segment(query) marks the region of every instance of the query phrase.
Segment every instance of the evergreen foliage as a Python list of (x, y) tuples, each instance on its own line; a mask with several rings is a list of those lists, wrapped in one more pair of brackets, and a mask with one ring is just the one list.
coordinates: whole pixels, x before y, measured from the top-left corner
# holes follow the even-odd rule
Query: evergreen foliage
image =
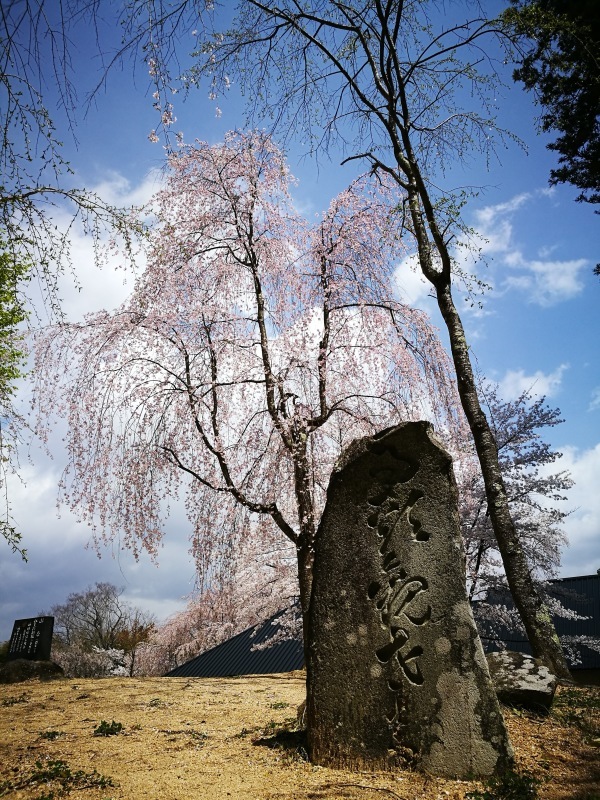
[(6, 473), (14, 470), (16, 465), (14, 452), (22, 422), (13, 405), (16, 383), (24, 373), (25, 352), (22, 332), (19, 327), (28, 317), (21, 289), (30, 276), (30, 264), (25, 260), (19, 261), (10, 252), (3, 237), (0, 237), (0, 489), (4, 493), (2, 509), (0, 513), (0, 532), (14, 552), (19, 552), (26, 561), (26, 551), (20, 547), (21, 534), (15, 529), (12, 521), (10, 505), (5, 488), (5, 479)]
[(596, 0), (578, 0), (577, 4), (568, 0), (513, 0), (513, 6), (504, 13), (503, 18), (512, 33), (525, 38), (526, 44), (518, 66), (514, 73), (514, 79), (523, 83), (526, 90), (534, 92), (536, 101), (543, 109), (540, 119), (541, 130), (559, 134), (547, 147), (559, 154), (558, 167), (550, 172), (550, 184), (571, 183), (582, 191), (576, 200), (595, 204), (600, 202), (600, 63), (599, 59), (600, 31), (600, 13)]

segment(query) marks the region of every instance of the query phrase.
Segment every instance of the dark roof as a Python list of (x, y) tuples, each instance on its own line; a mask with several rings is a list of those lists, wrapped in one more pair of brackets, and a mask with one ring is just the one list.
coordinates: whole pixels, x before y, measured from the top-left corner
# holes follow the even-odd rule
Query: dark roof
[(279, 627), (277, 621), (283, 612), (279, 612), (265, 622), (250, 628), (168, 672), (165, 677), (227, 677), (241, 675), (280, 673), (301, 669), (304, 665), (303, 645), (300, 641), (293, 639), (282, 640), (264, 649), (258, 650), (252, 648), (272, 637)]
[[(587, 575), (550, 580), (547, 591), (566, 608), (576, 612), (587, 619), (576, 620), (555, 616), (553, 620), (559, 637), (568, 637), (585, 636), (600, 640), (600, 574)], [(530, 654), (531, 649), (523, 632), (505, 629), (496, 632), (509, 649)], [(584, 645), (578, 646), (581, 662), (569, 664), (571, 669), (600, 669), (600, 653)], [(507, 589), (505, 592), (496, 591), (488, 596), (487, 602), (491, 604), (497, 603), (505, 605), (509, 608), (514, 605)], [(498, 646), (485, 634), (486, 623), (481, 622), (481, 636), (485, 650), (495, 650)], [(475, 616), (477, 617), (476, 604), (474, 604)]]

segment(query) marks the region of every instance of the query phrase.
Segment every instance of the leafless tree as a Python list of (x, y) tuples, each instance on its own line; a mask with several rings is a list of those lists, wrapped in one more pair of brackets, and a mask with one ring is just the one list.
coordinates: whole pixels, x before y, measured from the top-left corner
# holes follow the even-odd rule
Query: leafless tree
[(65, 603), (51, 607), (49, 614), (55, 618), (55, 632), (54, 657), (68, 668), (70, 674), (82, 676), (101, 674), (114, 665), (110, 655), (111, 651), (119, 651), (123, 661), (122, 667), (131, 675), (135, 674), (137, 652), (140, 646), (147, 641), (154, 630), (155, 620), (152, 615), (131, 605), (122, 598), (123, 590), (109, 583), (99, 582), (83, 591), (70, 594)]
[[(71, 33), (84, 15), (83, 5), (75, 1), (57, 4), (41, 0), (10, 0), (2, 3), (0, 14), (0, 198), (0, 232), (8, 252), (19, 261), (26, 260), (42, 288), (48, 308), (58, 313), (57, 277), (69, 265), (72, 230), (78, 224), (98, 242), (103, 231), (124, 236), (128, 242), (134, 232), (127, 212), (108, 203), (95, 193), (76, 186), (73, 169), (64, 156), (63, 144), (67, 141), (76, 144), (77, 111), (82, 103), (73, 74)], [(59, 131), (48, 108), (50, 90), (64, 124)], [(56, 212), (59, 208), (67, 211), (69, 220), (65, 229), (57, 226)]]

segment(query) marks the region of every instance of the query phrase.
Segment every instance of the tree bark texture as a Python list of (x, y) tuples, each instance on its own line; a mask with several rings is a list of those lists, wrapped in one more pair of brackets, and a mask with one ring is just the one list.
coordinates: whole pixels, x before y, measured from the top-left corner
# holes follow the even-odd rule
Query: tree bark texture
[(557, 677), (569, 680), (571, 676), (551, 616), (534, 583), (528, 563), (511, 515), (505, 486), (499, 464), (497, 445), (484, 412), (480, 406), (463, 326), (448, 285), (437, 290), (437, 301), (448, 330), (457, 378), (460, 398), (472, 432), (481, 467), (488, 503), (488, 509), (512, 596), (524, 624), (534, 657), (540, 658)]
[[(435, 289), (437, 302), (448, 332), (460, 399), (472, 434), (483, 477), (490, 518), (511, 594), (521, 617), (534, 657), (539, 658), (559, 678), (570, 680), (571, 676), (552, 618), (533, 580), (525, 552), (512, 518), (506, 489), (500, 468), (497, 445), (493, 433), (480, 403), (463, 325), (452, 295), (452, 259), (446, 242), (438, 226), (435, 211), (413, 150), (407, 129), (401, 126), (403, 151), (407, 153), (407, 159), (397, 163), (409, 180), (409, 207), (422, 273)], [(439, 257), (440, 266), (434, 263), (433, 252)]]

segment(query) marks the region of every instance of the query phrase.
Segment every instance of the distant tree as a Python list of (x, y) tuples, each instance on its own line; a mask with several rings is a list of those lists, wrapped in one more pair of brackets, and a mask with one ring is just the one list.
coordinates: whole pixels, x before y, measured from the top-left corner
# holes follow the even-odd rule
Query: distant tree
[(233, 553), (251, 529), (276, 531), (291, 542), (297, 557), (299, 592), (305, 624), (311, 595), (313, 544), (331, 471), (342, 449), (355, 438), (403, 420), (429, 417), (449, 439), (464, 432), (447, 356), (425, 315), (395, 300), (392, 274), (403, 247), (391, 225), (385, 180), (375, 188), (361, 180), (335, 198), (320, 220), (311, 227), (297, 214), (288, 192), (291, 177), (281, 153), (266, 134), (229, 134), (222, 145), (185, 147), (172, 157), (166, 187), (155, 199), (157, 222), (150, 241), (147, 268), (130, 299), (115, 312), (92, 315), (82, 324), (55, 326), (43, 332), (36, 347), (37, 399), (41, 431), (55, 412), (68, 421), (69, 502), (96, 527), (98, 537), (116, 537), (135, 551), (144, 546), (154, 556), (161, 538), (165, 498), (186, 490), (193, 548), (201, 572)]
[[(544, 431), (561, 423), (560, 410), (547, 405), (544, 397), (535, 398), (526, 390), (515, 401), (505, 401), (500, 396), (498, 386), (484, 382), (481, 392), (499, 449), (499, 458), (517, 531), (535, 579), (541, 584), (555, 576), (560, 565), (560, 556), (567, 539), (562, 525), (570, 512), (562, 509), (560, 503), (566, 499), (566, 493), (573, 483), (568, 472), (552, 470), (552, 465), (562, 456), (543, 439)], [(483, 481), (475, 459), (463, 460), (459, 472), (461, 526), (465, 543), (470, 599), (485, 599), (490, 589), (505, 585), (505, 577), (489, 517)]]
[(149, 638), (154, 629), (155, 622), (152, 615), (135, 608), (121, 598), (123, 590), (109, 583), (96, 583), (94, 587), (90, 587), (83, 592), (70, 594), (64, 604), (53, 606), (48, 614), (55, 617), (53, 653), (53, 659), (62, 666), (69, 675), (83, 677), (111, 674), (119, 667), (119, 674), (134, 674), (136, 657), (139, 646)]
[(0, 643), (0, 663), (4, 663), (7, 660), (10, 647), (10, 639)]
[(156, 624), (154, 618), (150, 615), (137, 609), (133, 609), (130, 614), (126, 626), (119, 631), (116, 636), (116, 649), (122, 650), (124, 658), (124, 665), (130, 677), (138, 673), (138, 657), (141, 649), (149, 640), (156, 629)]
[(501, 18), (508, 27), (511, 37), (517, 39), (521, 45), (519, 65), (514, 74), (514, 79), (523, 83), (526, 90), (533, 92), (536, 102), (543, 108), (539, 125), (544, 132), (558, 133), (557, 139), (546, 146), (559, 155), (559, 166), (550, 172), (550, 184), (570, 183), (581, 190), (576, 200), (597, 204), (600, 200), (600, 16), (596, 0), (511, 0), (512, 6), (503, 13)]
[(17, 380), (23, 376), (25, 354), (22, 325), (28, 316), (23, 295), (23, 287), (30, 276), (30, 267), (27, 262), (18, 260), (8, 251), (5, 239), (0, 235), (0, 490), (3, 494), (3, 508), (0, 517), (0, 532), (14, 552), (19, 552), (26, 561), (26, 550), (20, 547), (21, 535), (16, 529), (12, 520), (10, 502), (6, 488), (6, 474), (17, 469), (16, 448), (24, 422), (13, 403)]
[(95, 647), (107, 649), (115, 647), (118, 632), (126, 625), (128, 609), (125, 603), (121, 600), (122, 590), (109, 583), (96, 583), (94, 587), (89, 587), (83, 592), (71, 593), (64, 604), (56, 605), (51, 608), (49, 614), (55, 618), (54, 637), (65, 645), (78, 644), (88, 649)]
[(62, 668), (66, 677), (79, 678), (121, 677), (128, 674), (125, 664), (123, 651), (115, 649), (105, 650), (95, 647), (88, 649), (76, 644), (65, 646), (55, 642), (52, 647), (51, 660)]

